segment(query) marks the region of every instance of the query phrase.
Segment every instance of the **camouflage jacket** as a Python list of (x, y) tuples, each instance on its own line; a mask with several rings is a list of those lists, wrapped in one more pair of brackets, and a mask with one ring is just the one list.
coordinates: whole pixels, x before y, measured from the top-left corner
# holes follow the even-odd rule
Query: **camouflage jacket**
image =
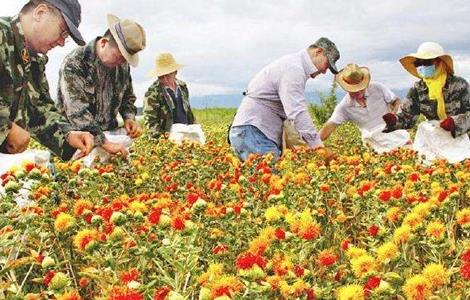
[[(157, 79), (149, 88), (145, 95), (144, 114), (145, 123), (149, 130), (149, 134), (155, 138), (159, 138), (162, 133), (169, 132), (174, 121), (175, 105), (172, 98)], [(183, 107), (188, 117), (188, 123), (192, 124), (196, 121), (192, 112), (189, 101), (189, 94), (187, 86), (183, 81), (177, 79), (176, 82), (182, 93), (183, 99)]]
[(50, 96), (49, 87), (45, 73), (45, 66), (48, 60), (46, 56), (29, 52), (25, 45), (25, 40), (19, 17), (0, 17), (0, 144), (5, 143), (12, 122), (25, 129), (36, 139), (54, 153), (63, 159), (70, 159), (75, 151), (66, 141), (65, 136), (73, 128), (62, 115), (58, 113)]
[[(465, 79), (453, 75), (449, 75), (445, 84), (443, 92), (447, 116), (453, 118), (457, 129), (453, 135), (457, 136), (470, 132), (470, 94), (469, 85)], [(406, 98), (401, 107), (402, 111), (397, 115), (398, 121), (396, 125), (396, 129), (408, 129), (415, 125), (419, 115), (422, 114), (429, 120), (439, 120), (437, 113), (437, 101), (429, 99), (427, 87), (423, 80), (420, 80), (410, 89)]]
[(124, 120), (135, 119), (137, 109), (134, 104), (136, 99), (133, 90), (130, 68), (127, 63), (115, 68), (106, 68), (96, 54), (95, 45), (99, 37), (85, 46), (77, 48), (66, 57), (60, 68), (59, 75), (57, 106), (58, 110), (66, 116), (70, 123), (84, 131), (88, 131), (94, 135), (96, 145), (101, 145), (105, 139), (103, 131), (118, 129), (117, 115), (120, 114)]

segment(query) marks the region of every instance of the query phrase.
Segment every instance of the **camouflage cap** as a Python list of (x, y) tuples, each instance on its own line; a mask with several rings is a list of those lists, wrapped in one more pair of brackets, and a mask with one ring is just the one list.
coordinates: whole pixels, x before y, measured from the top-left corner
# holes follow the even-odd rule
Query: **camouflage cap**
[(336, 65), (337, 60), (339, 60), (340, 56), (340, 54), (336, 46), (332, 41), (325, 37), (321, 37), (312, 45), (319, 48), (320, 48), (324, 50), (329, 62), (329, 67), (330, 71), (334, 74), (337, 74), (338, 72)]

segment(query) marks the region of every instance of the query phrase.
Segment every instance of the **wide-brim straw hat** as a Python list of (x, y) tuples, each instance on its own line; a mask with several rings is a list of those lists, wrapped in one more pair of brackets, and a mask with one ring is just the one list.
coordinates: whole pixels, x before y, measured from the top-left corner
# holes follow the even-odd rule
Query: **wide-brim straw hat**
[(168, 53), (162, 53), (158, 55), (157, 56), (155, 60), (155, 69), (154, 69), (149, 72), (149, 76), (155, 77), (155, 76), (159, 77), (165, 75), (170, 74), (184, 67), (186, 65), (177, 63), (172, 54)]
[(407, 55), (400, 59), (400, 62), (407, 71), (414, 76), (418, 78), (421, 78), (418, 73), (416, 68), (414, 64), (417, 59), (421, 59), (426, 60), (432, 59), (439, 58), (445, 63), (447, 71), (453, 75), (454, 70), (453, 65), (453, 60), (451, 56), (445, 52), (442, 46), (437, 43), (433, 42), (423, 42), (418, 48), (417, 52)]
[(126, 60), (131, 66), (135, 67), (138, 65), (139, 59), (138, 52), (144, 49), (146, 45), (146, 37), (144, 29), (137, 23), (131, 20), (125, 19), (122, 20), (111, 14), (107, 14), (107, 20), (109, 29), (116, 42), (121, 53)]
[(366, 67), (360, 67), (356, 64), (348, 64), (337, 74), (336, 74), (335, 78), (337, 82), (345, 91), (350, 92), (357, 92), (366, 89), (369, 85), (371, 77), (369, 69)]

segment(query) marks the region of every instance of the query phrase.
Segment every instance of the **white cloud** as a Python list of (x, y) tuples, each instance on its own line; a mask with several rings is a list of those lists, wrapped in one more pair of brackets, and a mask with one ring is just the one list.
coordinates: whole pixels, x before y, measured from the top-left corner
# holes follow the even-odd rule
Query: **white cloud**
[[(415, 50), (421, 42), (429, 40), (441, 43), (447, 51), (454, 55), (457, 74), (470, 79), (470, 56), (466, 52), (470, 44), (466, 37), (470, 36), (468, 21), (470, 2), (462, 0), (451, 0), (444, 3), (440, 0), (390, 1), (359, 0), (355, 1), (332, 0), (328, 1), (298, 0), (273, 1), (269, 0), (171, 0), (135, 0), (131, 1), (115, 0), (86, 1), (81, 0), (83, 10), (81, 30), (86, 39), (90, 40), (106, 30), (105, 15), (109, 12), (139, 21), (146, 30), (148, 39), (147, 49), (141, 53), (141, 65), (132, 71), (136, 93), (140, 101), (151, 81), (145, 75), (152, 68), (155, 55), (163, 51), (171, 51), (178, 60), (188, 66), (179, 73), (190, 85), (192, 95), (202, 95), (241, 92), (259, 69), (277, 58), (305, 47), (321, 36), (328, 36), (338, 45), (342, 57), (338, 66), (353, 62), (370, 67), (374, 80), (383, 82), (395, 89), (402, 89), (410, 86), (414, 79), (397, 63), (400, 57)], [(64, 56), (76, 46), (70, 41), (65, 48), (51, 50), (47, 73), (52, 89), (56, 86), (58, 68)], [(331, 73), (310, 81), (308, 88), (321, 91), (329, 87), (333, 78)], [(2, 14), (7, 15), (15, 14), (25, 2), (16, 0), (2, 0)]]

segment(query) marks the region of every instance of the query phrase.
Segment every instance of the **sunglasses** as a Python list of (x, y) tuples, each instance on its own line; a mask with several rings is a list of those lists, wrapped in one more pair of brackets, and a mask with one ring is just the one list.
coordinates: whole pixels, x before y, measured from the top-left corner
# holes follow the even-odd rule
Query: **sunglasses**
[(434, 59), (416, 59), (415, 63), (414, 61), (414, 66), (416, 67), (425, 66), (429, 66), (433, 65), (434, 61)]

